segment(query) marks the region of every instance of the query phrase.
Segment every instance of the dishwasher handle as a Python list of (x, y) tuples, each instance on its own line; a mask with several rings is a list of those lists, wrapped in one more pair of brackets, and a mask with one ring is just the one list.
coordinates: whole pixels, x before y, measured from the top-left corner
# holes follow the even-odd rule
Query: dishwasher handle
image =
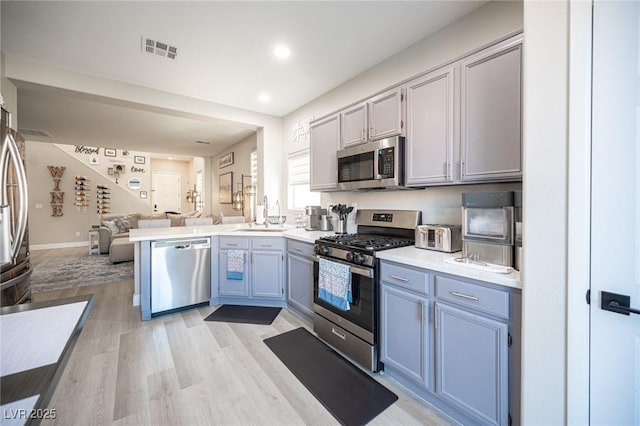
[(211, 246), (209, 239), (199, 239), (195, 240), (182, 240), (152, 241), (152, 249), (167, 248), (172, 248), (176, 250), (186, 250), (209, 249)]

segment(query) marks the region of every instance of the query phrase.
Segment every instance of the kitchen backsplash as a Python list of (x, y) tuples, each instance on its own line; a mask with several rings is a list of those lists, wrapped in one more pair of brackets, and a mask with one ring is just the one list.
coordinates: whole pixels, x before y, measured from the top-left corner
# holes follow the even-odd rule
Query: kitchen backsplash
[(514, 190), (522, 190), (522, 183), (502, 183), (496, 184), (459, 185), (454, 186), (432, 187), (424, 189), (414, 190), (372, 191), (346, 192), (323, 193), (321, 197), (321, 205), (325, 207), (330, 204), (340, 203), (344, 204), (357, 203), (358, 209), (397, 209), (420, 210), (422, 214), (422, 224), (461, 224), (461, 206), (462, 192), (476, 192)]

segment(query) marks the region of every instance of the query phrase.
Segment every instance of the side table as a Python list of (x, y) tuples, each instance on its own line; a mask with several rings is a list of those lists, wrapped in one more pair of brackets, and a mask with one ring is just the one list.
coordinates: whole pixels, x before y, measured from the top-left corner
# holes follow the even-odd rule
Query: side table
[(92, 255), (99, 255), (100, 253), (99, 240), (99, 234), (98, 230), (94, 229), (88, 231), (89, 237), (89, 254)]

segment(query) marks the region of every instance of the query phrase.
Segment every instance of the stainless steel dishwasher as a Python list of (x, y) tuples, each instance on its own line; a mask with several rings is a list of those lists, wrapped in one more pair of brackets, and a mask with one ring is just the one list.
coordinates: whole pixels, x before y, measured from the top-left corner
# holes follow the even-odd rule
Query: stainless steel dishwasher
[(151, 245), (151, 314), (210, 301), (211, 294), (211, 244), (209, 238), (200, 238), (198, 239), (174, 240), (153, 241)]

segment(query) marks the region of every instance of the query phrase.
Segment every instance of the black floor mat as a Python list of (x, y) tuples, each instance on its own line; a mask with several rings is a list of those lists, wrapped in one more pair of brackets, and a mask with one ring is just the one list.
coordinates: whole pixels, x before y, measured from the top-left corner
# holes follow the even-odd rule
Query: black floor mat
[(289, 369), (338, 421), (345, 425), (364, 425), (370, 421), (396, 401), (398, 397), (375, 380), (356, 367), (303, 328), (299, 328), (264, 340), (265, 343)]
[(211, 321), (255, 324), (266, 325), (270, 325), (280, 312), (281, 308), (275, 307), (260, 307), (250, 306), (228, 305), (222, 305), (205, 319), (205, 321)]

